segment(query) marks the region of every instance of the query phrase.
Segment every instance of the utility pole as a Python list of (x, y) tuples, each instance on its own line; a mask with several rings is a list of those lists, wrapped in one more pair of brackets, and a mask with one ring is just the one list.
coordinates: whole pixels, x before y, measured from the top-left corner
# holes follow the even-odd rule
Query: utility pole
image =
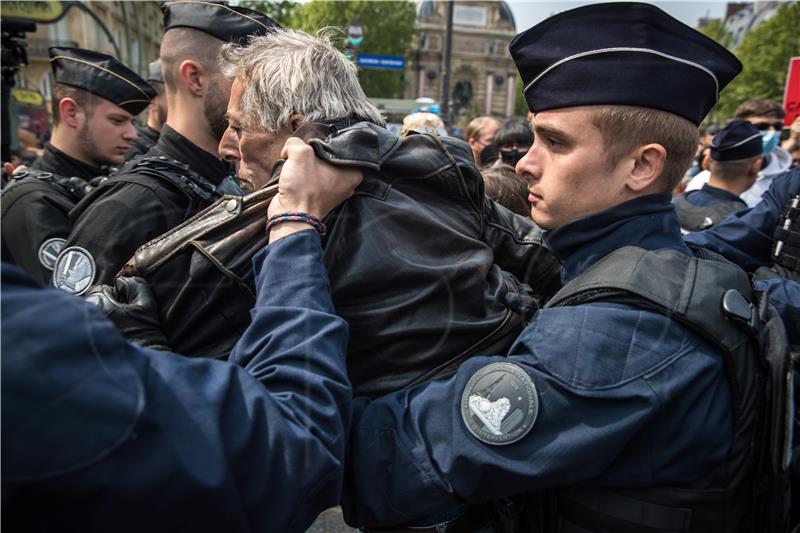
[(451, 111), (449, 103), (450, 97), (450, 72), (452, 41), (453, 16), (454, 10), (454, 0), (447, 1), (447, 20), (445, 38), (445, 42), (442, 69), (443, 77), (442, 75), (441, 107), (442, 117), (448, 128), (451, 124)]

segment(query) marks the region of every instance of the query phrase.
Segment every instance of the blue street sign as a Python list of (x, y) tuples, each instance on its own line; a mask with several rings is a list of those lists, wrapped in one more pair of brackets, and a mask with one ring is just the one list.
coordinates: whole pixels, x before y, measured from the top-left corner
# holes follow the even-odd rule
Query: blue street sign
[(387, 56), (377, 55), (359, 54), (357, 57), (357, 64), (360, 68), (367, 69), (405, 70), (405, 57), (401, 56)]

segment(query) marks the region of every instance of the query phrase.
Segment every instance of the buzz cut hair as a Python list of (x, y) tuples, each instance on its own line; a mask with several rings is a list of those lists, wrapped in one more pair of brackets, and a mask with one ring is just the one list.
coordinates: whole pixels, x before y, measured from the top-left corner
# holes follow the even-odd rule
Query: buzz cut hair
[(223, 41), (205, 32), (193, 28), (177, 27), (166, 31), (162, 40), (160, 50), (160, 57), (162, 64), (162, 73), (164, 80), (164, 84), (168, 93), (172, 94), (177, 90), (179, 77), (179, 69), (182, 62), (186, 60), (193, 60), (200, 64), (211, 75), (219, 73), (220, 69), (218, 59), (219, 50), (224, 45)]
[(669, 112), (636, 106), (610, 105), (600, 107), (592, 113), (591, 123), (602, 133), (607, 164), (612, 169), (627, 155), (636, 149), (647, 144), (660, 144), (666, 151), (666, 157), (661, 174), (658, 178), (662, 185), (662, 192), (672, 192), (685, 174), (695, 156), (699, 142), (699, 131), (696, 125), (687, 119)]
[(245, 47), (232, 42), (223, 46), (219, 54), (223, 75), (230, 80), (239, 78), (245, 85), (240, 107), (243, 111), (243, 121), (249, 127), (273, 133), (289, 125), (292, 115), (301, 113), (307, 121), (349, 118), (385, 126), (385, 121), (376, 106), (369, 101), (358, 81), (356, 66), (332, 45), (332, 36), (341, 32), (325, 27), (314, 36), (301, 31), (285, 29), (250, 38)]
[(84, 111), (89, 119), (93, 114), (96, 96), (88, 91), (72, 86), (60, 83), (53, 84), (51, 92), (52, 120), (54, 126), (61, 124), (60, 103), (64, 98), (69, 98), (75, 101)]

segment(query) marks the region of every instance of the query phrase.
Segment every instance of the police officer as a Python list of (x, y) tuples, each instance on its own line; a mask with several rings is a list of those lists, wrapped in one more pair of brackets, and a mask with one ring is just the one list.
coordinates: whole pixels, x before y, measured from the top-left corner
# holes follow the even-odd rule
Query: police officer
[(169, 113), (158, 142), (145, 156), (127, 163), (114, 178), (107, 181), (76, 207), (71, 214), (73, 229), (64, 250), (63, 259), (55, 267), (54, 285), (72, 293), (82, 293), (91, 283), (109, 283), (138, 247), (189, 218), (228, 191), (225, 177), (230, 175), (229, 165), (218, 156), (217, 148), (226, 126), (225, 111), (231, 84), (220, 74), (217, 54), (224, 43), (234, 41), (244, 43), (247, 37), (273, 31), (277, 26), (272, 20), (256, 11), (215, 2), (189, 0), (165, 4), (165, 33), (161, 45), (161, 63), (166, 89)]
[(714, 136), (710, 145), (710, 181), (700, 189), (676, 196), (674, 202), (682, 229), (688, 232), (706, 229), (721, 221), (730, 213), (747, 208), (747, 204), (738, 196), (751, 187), (757, 178), (762, 162), (761, 134), (746, 120), (734, 120)]
[(35, 160), (29, 170), (17, 173), (12, 186), (2, 192), (2, 259), (17, 265), (40, 281), (49, 282), (55, 260), (70, 230), (68, 212), (86, 194), (87, 186), (92, 179), (107, 173), (107, 166), (121, 164), (130, 144), (137, 136), (132, 124), (133, 117), (144, 109), (156, 94), (153, 88), (132, 71), (111, 56), (85, 49), (53, 47), (49, 50), (55, 83), (52, 89), (53, 129), (51, 140), (45, 146), (43, 155)]
[(145, 153), (157, 142), (162, 128), (166, 121), (167, 113), (167, 103), (160, 59), (149, 63), (147, 82), (156, 90), (157, 94), (148, 106), (146, 123), (142, 125), (136, 125), (137, 139), (133, 141), (126, 157), (126, 161)]
[[(535, 142), (516, 170), (528, 179), (533, 220), (550, 231), (545, 236), (554, 253), (563, 259), (562, 280), (567, 284), (527, 326), (506, 356), (472, 357), (449, 380), (429, 382), (358, 405), (352, 430), (343, 507), (349, 523), (369, 528), (411, 523), (432, 515), (452, 517), (444, 523), (429, 522), (429, 531), (475, 531), (481, 524), (469, 510), (458, 516), (466, 502), (483, 502), (541, 491), (525, 498), (522, 530), (569, 531), (734, 531), (748, 524), (757, 366), (744, 330), (723, 315), (720, 303), (727, 294), (736, 309), (749, 309), (750, 280), (738, 267), (683, 244), (670, 193), (689, 165), (697, 147), (697, 126), (742, 65), (721, 46), (647, 3), (594, 4), (558, 14), (514, 38), (509, 48), (523, 79), (526, 99), (534, 117)], [(270, 212), (303, 210), (315, 215), (317, 169), (309, 148), (290, 138), (283, 152), (303, 171), (281, 173), (279, 203), (273, 202)], [(315, 232), (293, 221), (294, 238), (307, 240), (308, 251), (294, 257), (294, 267), (304, 269), (314, 262)]]
[[(351, 391), (343, 355), (347, 342), (347, 324), (333, 315), (326, 272), (320, 261), (300, 273), (290, 260), (308, 240), (288, 238), (274, 243), (254, 258), (257, 298), (251, 324), (237, 346), (250, 356), (250, 367), (244, 370), (227, 362), (179, 357), (126, 343), (93, 304), (41, 285), (11, 265), (2, 264), (2, 420), (2, 507), (4, 527), (17, 531), (74, 530), (147, 531), (305, 531), (317, 513), (339, 502), (346, 435), (351, 413)], [(337, 180), (319, 207), (327, 211), (351, 193), (361, 178), (357, 171)], [(124, 312), (137, 314), (148, 296), (139, 292)], [(315, 330), (301, 338), (289, 334), (299, 327)], [(268, 372), (269, 377), (253, 378), (255, 369)], [(316, 251), (320, 258), (322, 251), (317, 237)]]

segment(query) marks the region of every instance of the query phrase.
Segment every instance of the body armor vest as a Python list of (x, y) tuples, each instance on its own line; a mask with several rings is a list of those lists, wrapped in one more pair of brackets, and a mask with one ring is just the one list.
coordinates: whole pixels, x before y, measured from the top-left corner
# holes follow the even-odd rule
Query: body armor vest
[(772, 251), (773, 269), (783, 277), (800, 282), (800, 194), (790, 199), (785, 207), (783, 218), (776, 228), (773, 234), (774, 243)]
[(725, 219), (731, 213), (747, 208), (747, 204), (741, 200), (731, 201), (721, 201), (713, 205), (705, 206), (697, 206), (690, 203), (687, 199), (685, 194), (681, 194), (676, 196), (673, 200), (682, 230), (683, 229), (688, 232), (705, 230)]
[(753, 524), (753, 481), (758, 467), (758, 454), (762, 449), (758, 437), (765, 432), (759, 427), (766, 404), (759, 385), (765, 377), (760, 363), (757, 334), (761, 321), (748, 277), (742, 270), (718, 256), (699, 248), (694, 249), (695, 258), (673, 251), (649, 251), (630, 246), (613, 252), (566, 285), (547, 303), (547, 307), (585, 304), (594, 301), (610, 301), (660, 313), (674, 319), (718, 348), (723, 357), (730, 385), (733, 416), (733, 442), (726, 460), (696, 482), (680, 487), (661, 486), (631, 489), (612, 489), (581, 486), (555, 490), (544, 498), (532, 520), (543, 530), (561, 533), (640, 532), (727, 532), (750, 531)]

